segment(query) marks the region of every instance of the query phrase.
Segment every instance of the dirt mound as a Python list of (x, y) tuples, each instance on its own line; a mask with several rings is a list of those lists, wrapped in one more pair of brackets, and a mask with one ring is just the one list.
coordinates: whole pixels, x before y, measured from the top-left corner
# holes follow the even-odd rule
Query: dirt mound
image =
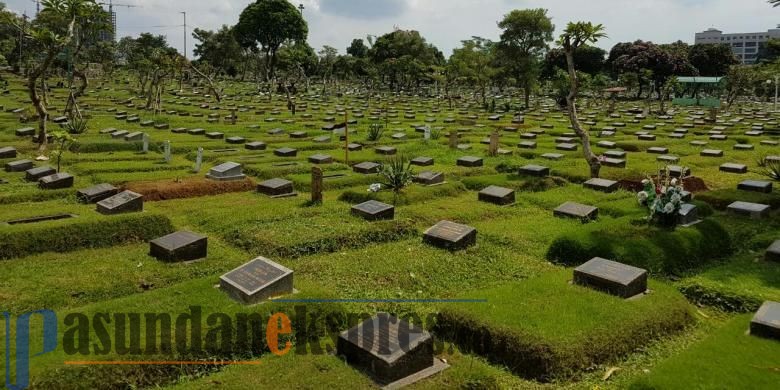
[(249, 191), (255, 189), (255, 183), (249, 179), (234, 181), (215, 181), (202, 178), (195, 178), (193, 179), (186, 179), (179, 181), (171, 181), (169, 180), (161, 181), (137, 182), (125, 184), (124, 189), (136, 192), (144, 195), (144, 201), (156, 201), (196, 197), (221, 194), (235, 192)]
[[(684, 190), (694, 193), (709, 191), (709, 189), (701, 178), (691, 176), (686, 178), (683, 180)], [(643, 190), (644, 188), (640, 180), (623, 179), (619, 181), (620, 188), (632, 192), (638, 192)], [(652, 177), (657, 181), (657, 176)]]

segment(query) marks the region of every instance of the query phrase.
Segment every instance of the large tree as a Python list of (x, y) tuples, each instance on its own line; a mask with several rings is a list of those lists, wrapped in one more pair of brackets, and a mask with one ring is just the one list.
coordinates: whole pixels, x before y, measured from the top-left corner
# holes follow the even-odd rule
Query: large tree
[(637, 98), (641, 97), (643, 91), (648, 90), (648, 98), (655, 92), (661, 95), (661, 88), (671, 76), (685, 76), (698, 74), (696, 70), (676, 46), (668, 49), (648, 41), (638, 40), (634, 42), (617, 43), (611, 50), (607, 62), (618, 77), (632, 73), (637, 82)]
[(243, 74), (246, 64), (241, 47), (236, 39), (232, 28), (224, 24), (218, 31), (213, 31), (194, 28), (192, 35), (196, 42), (193, 54), (198, 57), (198, 63), (207, 63), (214, 71), (222, 72), (234, 77), (240, 72)]
[(461, 80), (475, 87), (477, 92), (481, 97), (482, 104), (486, 104), (487, 100), (487, 89), (495, 71), (492, 66), (493, 60), (493, 49), (494, 43), (489, 40), (478, 37), (474, 37), (469, 40), (462, 41), (462, 47), (454, 49), (452, 55), (449, 60), (450, 67)]
[(593, 151), (590, 142), (590, 136), (587, 130), (583, 129), (579, 121), (576, 105), (576, 99), (578, 95), (580, 84), (578, 77), (574, 58), (574, 54), (581, 46), (589, 44), (594, 44), (600, 39), (605, 37), (604, 28), (601, 24), (595, 25), (590, 22), (570, 22), (560, 37), (558, 43), (565, 53), (567, 61), (567, 69), (570, 87), (566, 99), (568, 113), (572, 127), (582, 142), (584, 156), (590, 168), (590, 175), (594, 178), (598, 178), (600, 173), (601, 163), (599, 158)]
[(346, 49), (346, 53), (354, 57), (359, 58), (363, 58), (368, 55), (369, 47), (365, 45), (363, 39), (356, 38), (351, 42), (350, 46)]
[(725, 76), (728, 72), (731, 66), (739, 64), (739, 62), (733, 53), (729, 45), (723, 44), (697, 44), (690, 47), (689, 58), (691, 63), (698, 71), (701, 76), (709, 76), (718, 77)]
[(390, 33), (378, 37), (369, 51), (369, 56), (392, 88), (398, 89), (404, 86), (409, 87), (418, 87), (423, 79), (427, 78), (431, 66), (444, 64), (444, 56), (436, 47), (430, 44), (416, 30), (403, 30), (397, 29)]
[(277, 53), (282, 44), (288, 41), (305, 41), (308, 34), (308, 27), (299, 10), (286, 0), (257, 0), (256, 2), (247, 6), (240, 15), (238, 24), (234, 28), (237, 40), (243, 47), (256, 48), (259, 44), (268, 62), (266, 79), (271, 80), (274, 76)]
[[(574, 54), (575, 63), (577, 64), (578, 71), (592, 75), (594, 75), (604, 71), (605, 63), (606, 51), (597, 47), (588, 45), (584, 45), (576, 50)], [(563, 50), (559, 48), (554, 48), (547, 52), (544, 61), (542, 75), (545, 78), (554, 78), (558, 69), (567, 70), (567, 64), (566, 57)]]
[(547, 14), (547, 9), (537, 9), (513, 10), (497, 24), (503, 30), (499, 47), (500, 56), (504, 59), (502, 63), (510, 67), (519, 84), (523, 87), (525, 94), (525, 104), (527, 108), (530, 104), (530, 94), (535, 82), (538, 78), (540, 59), (548, 48), (553, 39), (554, 26), (550, 18)]

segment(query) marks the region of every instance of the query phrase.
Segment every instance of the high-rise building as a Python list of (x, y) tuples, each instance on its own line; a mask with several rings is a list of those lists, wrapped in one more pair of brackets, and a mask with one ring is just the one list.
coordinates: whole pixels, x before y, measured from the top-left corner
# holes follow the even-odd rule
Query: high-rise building
[(728, 44), (739, 60), (744, 64), (751, 64), (755, 63), (760, 49), (765, 45), (768, 40), (777, 38), (780, 39), (780, 28), (770, 29), (765, 32), (741, 33), (731, 33), (725, 34), (721, 31), (715, 28), (711, 28), (705, 31), (695, 34), (695, 44)]

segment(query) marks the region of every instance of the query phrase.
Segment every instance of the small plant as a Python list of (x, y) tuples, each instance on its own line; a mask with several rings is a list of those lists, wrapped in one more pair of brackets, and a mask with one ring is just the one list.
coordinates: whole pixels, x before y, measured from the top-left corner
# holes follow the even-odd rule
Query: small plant
[(61, 166), (61, 158), (65, 151), (70, 149), (77, 141), (69, 131), (58, 130), (51, 133), (55, 147), (54, 155), (56, 156), (57, 166), (57, 172), (60, 172)]
[(441, 137), (442, 133), (441, 129), (433, 128), (430, 132), (430, 139), (433, 140), (437, 140)]
[(413, 174), (411, 166), (411, 162), (402, 156), (390, 158), (389, 162), (382, 164), (381, 170), (381, 174), (384, 179), (383, 186), (393, 190), (396, 197), (406, 186), (412, 182)]
[(81, 117), (74, 117), (67, 122), (63, 125), (68, 134), (75, 135), (84, 134), (87, 130), (88, 124), (88, 120)]
[(383, 125), (379, 123), (373, 123), (369, 125), (369, 126), (367, 134), (367, 140), (373, 142), (378, 141), (382, 136), (384, 131), (383, 129)]
[(761, 169), (760, 174), (769, 178), (776, 181), (780, 181), (780, 159), (764, 156), (758, 159), (757, 164)]

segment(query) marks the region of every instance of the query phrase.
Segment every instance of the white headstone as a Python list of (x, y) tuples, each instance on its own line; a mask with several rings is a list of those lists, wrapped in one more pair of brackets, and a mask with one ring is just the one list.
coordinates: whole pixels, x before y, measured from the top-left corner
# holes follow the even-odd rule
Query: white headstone
[(144, 133), (143, 136), (143, 150), (142, 148), (143, 153), (148, 153), (149, 145), (149, 138), (148, 134)]
[(196, 173), (200, 171), (202, 163), (203, 149), (202, 147), (199, 147), (197, 151), (197, 155), (196, 160), (194, 171)]
[(170, 163), (171, 159), (171, 145), (169, 140), (166, 140), (165, 144), (164, 145), (164, 158), (166, 163)]
[(429, 140), (431, 137), (431, 127), (426, 125), (424, 128), (424, 139)]

